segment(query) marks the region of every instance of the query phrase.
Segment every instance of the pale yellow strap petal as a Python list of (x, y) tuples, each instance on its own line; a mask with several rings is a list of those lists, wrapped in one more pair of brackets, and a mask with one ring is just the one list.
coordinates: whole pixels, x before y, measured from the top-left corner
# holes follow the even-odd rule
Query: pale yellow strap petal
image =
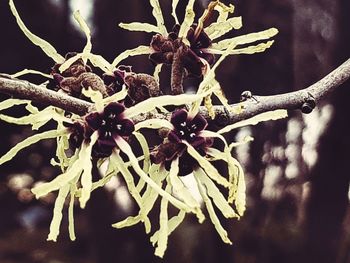
[(127, 50), (123, 52), (116, 57), (112, 63), (110, 70), (112, 70), (123, 60), (131, 56), (144, 55), (153, 53), (151, 47), (147, 46), (139, 46), (135, 48)]
[(59, 72), (64, 72), (66, 70), (73, 64), (77, 61), (82, 58), (82, 53), (79, 53), (75, 55), (62, 63), (62, 65), (58, 68)]
[(116, 93), (111, 96), (107, 97), (102, 100), (103, 105), (106, 105), (112, 102), (118, 102), (122, 100), (126, 97), (128, 93), (127, 94), (127, 89), (125, 85), (123, 85), (122, 90)]
[(195, 176), (197, 176), (199, 181), (205, 186), (207, 190), (207, 194), (212, 198), (215, 204), (222, 213), (226, 218), (231, 218), (238, 217), (238, 216), (234, 211), (233, 209), (217, 187), (213, 182), (207, 175), (203, 169), (199, 168), (198, 169)]
[[(159, 221), (160, 227), (158, 237), (158, 246), (156, 247), (155, 254), (156, 256), (163, 257), (166, 249), (167, 248), (168, 238), (168, 200), (164, 198), (163, 197), (161, 201), (160, 212)], [(165, 191), (169, 193), (171, 188), (168, 184), (165, 190)]]
[(213, 206), (211, 201), (206, 192), (205, 188), (202, 184), (197, 177), (197, 172), (195, 169), (194, 174), (194, 176), (197, 182), (198, 188), (204, 202), (208, 211), (209, 216), (216, 230), (220, 236), (223, 241), (228, 244), (232, 244), (232, 243), (228, 237), (227, 231), (223, 228), (216, 214)]
[(120, 27), (127, 30), (132, 31), (137, 31), (150, 33), (153, 32), (162, 34), (162, 33), (159, 27), (156, 26), (148, 23), (133, 22), (131, 23), (120, 23), (119, 26)]
[(229, 188), (231, 184), (227, 181), (227, 179), (220, 175), (220, 174), (214, 166), (207, 160), (196, 151), (191, 145), (184, 141), (183, 141), (187, 146), (187, 150), (190, 155), (198, 161), (199, 165), (204, 169), (211, 179), (212, 179), (219, 184), (224, 186), (227, 188)]
[(125, 165), (123, 160), (119, 155), (118, 153), (113, 153), (111, 157), (111, 161), (116, 163), (118, 167), (120, 172), (122, 175), (124, 179), (128, 189), (131, 195), (135, 200), (139, 207), (141, 208), (142, 204), (141, 205), (142, 202), (141, 197), (139, 192), (136, 188), (135, 184), (134, 179), (131, 173)]
[(99, 68), (104, 72), (108, 73), (112, 73), (113, 69), (113, 66), (104, 58), (100, 55), (98, 55), (90, 53), (89, 56), (89, 60), (92, 64), (95, 67)]
[[(148, 173), (151, 163), (150, 156), (150, 152), (148, 143), (144, 135), (138, 132), (134, 132), (133, 135), (135, 136), (139, 143), (141, 147), (143, 154), (144, 158), (143, 163), (143, 170), (147, 173)], [(142, 190), (138, 188), (139, 192)]]
[(175, 22), (175, 24), (180, 24), (178, 18), (177, 19), (176, 9), (179, 2), (179, 0), (172, 0), (172, 13), (171, 13), (174, 18)]
[(74, 205), (75, 197), (73, 192), (71, 190), (69, 206), (68, 211), (68, 224), (69, 236), (71, 241), (75, 241), (76, 239), (75, 231), (74, 220)]
[(29, 137), (17, 144), (10, 150), (4, 155), (0, 158), (0, 165), (10, 160), (14, 157), (15, 157), (18, 152), (23, 149), (31, 145), (36, 143), (41, 140), (55, 138), (67, 132), (66, 130), (62, 131), (63, 130), (56, 131), (58, 130), (51, 130), (49, 131), (48, 131), (33, 135), (34, 136)]
[(233, 29), (239, 30), (242, 26), (242, 18), (240, 17), (233, 17), (223, 22), (219, 22), (210, 24), (209, 26), (204, 29), (204, 32), (208, 35), (211, 40), (214, 40), (224, 35)]
[(65, 59), (61, 56), (51, 44), (32, 33), (26, 26), (20, 17), (18, 13), (14, 4), (13, 0), (9, 0), (9, 3), (12, 14), (15, 16), (17, 23), (23, 32), (28, 38), (32, 43), (40, 47), (45, 53), (47, 55), (51, 58), (57, 63), (63, 63)]
[(154, 71), (153, 76), (157, 83), (160, 83), (160, 79), (159, 77), (163, 64), (157, 64)]
[[(178, 214), (170, 219), (168, 222), (168, 236), (182, 223), (185, 218), (186, 212), (180, 210)], [(159, 236), (159, 230), (158, 230), (151, 236), (150, 240), (152, 244), (154, 244), (158, 242)]]
[(83, 156), (78, 161), (82, 164), (83, 170), (83, 172), (81, 178), (81, 183), (82, 189), (80, 198), (79, 199), (81, 209), (85, 208), (87, 202), (90, 198), (91, 193), (92, 189), (92, 163), (91, 158), (92, 148), (98, 138), (98, 133), (94, 132), (88, 145), (85, 151)]
[(276, 120), (288, 117), (288, 113), (287, 110), (274, 110), (276, 111), (271, 111), (259, 114), (249, 119), (240, 121), (231, 125), (229, 125), (222, 129), (217, 132), (221, 134), (229, 132), (234, 129), (235, 129), (250, 125), (255, 125), (261, 122), (273, 120)]
[(79, 11), (75, 11), (73, 15), (78, 24), (79, 24), (80, 28), (84, 33), (87, 39), (87, 42), (83, 50), (82, 54), (82, 58), (85, 64), (86, 62), (87, 64), (87, 59), (88, 59), (92, 49), (91, 37), (91, 33), (89, 28), (87, 24), (84, 20)]
[(179, 38), (184, 38), (184, 40), (186, 39), (188, 31), (193, 23), (194, 22), (195, 14), (193, 8), (195, 0), (189, 0), (187, 5), (186, 7), (184, 20), (182, 24), (181, 25), (179, 33)]
[(264, 40), (268, 39), (274, 36), (279, 32), (276, 28), (270, 28), (270, 29), (258, 32), (248, 34), (235, 37), (234, 38), (226, 39), (220, 41), (212, 44), (210, 51), (213, 50), (220, 50), (222, 51), (227, 49), (230, 45), (230, 44), (234, 43), (237, 45), (242, 45), (252, 43), (257, 41)]
[(167, 34), (167, 31), (165, 26), (164, 23), (164, 19), (163, 17), (161, 8), (158, 0), (150, 0), (150, 3), (153, 8), (152, 13), (157, 22), (157, 26), (159, 29), (160, 33), (164, 36), (168, 35)]
[(1, 102), (0, 103), (0, 111), (10, 108), (14, 106), (26, 104), (30, 104), (32, 102), (28, 100), (16, 99), (11, 99), (13, 98), (5, 100)]
[(73, 162), (66, 172), (56, 177), (56, 178), (49, 182), (41, 184), (35, 187), (31, 190), (36, 197), (38, 198), (58, 189), (65, 185), (70, 183), (76, 176), (80, 176), (83, 171), (88, 158), (89, 161), (91, 157), (91, 152), (90, 145), (84, 142), (78, 154), (78, 159), (74, 160)]
[(183, 182), (179, 179), (178, 175), (179, 171), (179, 160), (177, 157), (176, 159), (172, 161), (170, 170), (169, 175), (169, 182), (172, 187), (174, 193), (181, 199), (189, 206), (192, 208), (197, 217), (199, 222), (201, 223), (204, 221), (205, 217), (200, 208), (200, 204), (197, 201), (192, 195), (188, 189), (184, 186)]
[(59, 191), (58, 196), (57, 196), (54, 207), (53, 216), (50, 226), (50, 231), (47, 240), (50, 241), (57, 241), (57, 238), (59, 234), (59, 231), (62, 219), (62, 212), (66, 198), (67, 198), (70, 189), (70, 185), (66, 185), (59, 189)]
[(51, 79), (54, 77), (52, 75), (46, 74), (42, 72), (36, 70), (28, 69), (24, 69), (16, 73), (10, 75), (13, 76), (11, 77), (17, 78), (24, 75), (29, 74), (41, 75), (41, 76)]
[(166, 106), (168, 105), (172, 105), (177, 106), (192, 103), (199, 100), (199, 101), (203, 100), (201, 99), (210, 93), (208, 92), (204, 92), (200, 94), (191, 94), (169, 95), (165, 95), (157, 97), (152, 97), (135, 105), (135, 106), (129, 108), (124, 111), (125, 116), (129, 118), (131, 118), (142, 113), (150, 112), (158, 107)]
[(186, 37), (189, 29), (193, 23), (195, 17), (194, 8), (194, 0), (189, 0), (185, 10), (185, 15), (183, 23), (181, 25), (179, 33), (179, 37)]
[(168, 120), (162, 119), (149, 119), (135, 124), (135, 130), (137, 131), (143, 128), (154, 129), (167, 128), (171, 130), (175, 128), (174, 127)]
[(174, 206), (187, 212), (191, 212), (191, 208), (179, 200), (175, 198), (168, 193), (166, 192), (156, 183), (143, 171), (139, 165), (138, 161), (133, 152), (130, 146), (124, 139), (120, 138), (119, 137), (116, 141), (116, 142), (121, 151), (123, 151), (128, 157), (132, 165), (132, 166), (136, 173), (160, 195), (170, 201)]

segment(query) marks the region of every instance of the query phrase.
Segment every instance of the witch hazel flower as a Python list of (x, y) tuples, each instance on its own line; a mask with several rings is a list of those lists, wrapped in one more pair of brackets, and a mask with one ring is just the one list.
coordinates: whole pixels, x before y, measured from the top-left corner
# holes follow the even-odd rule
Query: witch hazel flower
[[(180, 25), (176, 12), (176, 9), (178, 4), (177, 0), (172, 0), (172, 15), (175, 21), (175, 25), (170, 33), (166, 28), (160, 4), (158, 0), (150, 0), (150, 3), (153, 8), (153, 15), (156, 21), (156, 25), (137, 22), (119, 24), (123, 28), (132, 31), (140, 31), (149, 32), (155, 34), (152, 38), (150, 46), (140, 46), (122, 53), (115, 58), (112, 64), (114, 67), (124, 59), (130, 56), (143, 55), (148, 54), (150, 59), (157, 65), (154, 72), (155, 78), (158, 78), (159, 73), (163, 64), (167, 64), (171, 65), (171, 94), (180, 94), (184, 92), (183, 81), (187, 73), (194, 76), (204, 77), (197, 91), (199, 93), (206, 91), (211, 91), (229, 111), (231, 110), (218, 81), (215, 78), (215, 70), (224, 59), (230, 55), (243, 54), (250, 54), (262, 52), (271, 47), (274, 41), (269, 39), (278, 33), (277, 28), (272, 28), (262, 31), (225, 39), (222, 37), (227, 33), (233, 30), (239, 30), (242, 26), (242, 21), (241, 17), (229, 17), (234, 11), (234, 6), (231, 4), (227, 6), (218, 0), (210, 2), (207, 8), (195, 24), (195, 14), (193, 8), (195, 0), (189, 0), (185, 12), (184, 19)], [(211, 117), (215, 118), (215, 113), (213, 109), (210, 94), (203, 100)], [(221, 55), (217, 63), (214, 64), (214, 55)], [(216, 20), (212, 18), (215, 11), (218, 13)], [(256, 42), (262, 42), (254, 45), (248, 45)], [(198, 109), (200, 103), (199, 102), (195, 105)]]
[[(146, 54), (150, 55), (150, 59), (156, 63), (160, 63), (171, 64), (178, 49), (180, 48), (185, 49), (188, 56), (184, 58), (185, 67), (195, 75), (202, 75), (201, 73), (207, 71), (213, 61), (213, 54), (222, 54), (230, 48), (229, 54), (251, 54), (264, 51), (272, 45), (274, 41), (272, 40), (252, 46), (244, 47), (244, 45), (271, 38), (277, 34), (278, 30), (274, 28), (259, 32), (217, 41), (217, 39), (234, 29), (240, 29), (242, 25), (241, 17), (228, 17), (234, 10), (234, 6), (231, 4), (227, 6), (218, 0), (210, 2), (207, 8), (195, 24), (195, 14), (193, 8), (195, 0), (189, 0), (185, 12), (184, 21), (180, 24), (176, 14), (177, 0), (172, 0), (172, 15), (175, 21), (175, 25), (172, 31), (168, 32), (166, 28), (160, 4), (158, 0), (150, 0), (150, 4), (154, 8), (152, 13), (156, 20), (156, 25), (145, 23), (136, 22), (130, 23), (119, 23), (120, 27), (132, 31), (141, 31), (155, 34), (152, 39), (150, 46), (140, 46), (134, 49), (125, 51), (116, 57), (112, 65), (116, 66), (121, 61), (129, 56), (142, 55)], [(214, 11), (220, 13), (215, 21), (206, 26), (210, 18), (212, 18)], [(234, 47), (229, 46), (234, 42)]]
[(183, 140), (190, 144), (193, 147), (203, 156), (205, 155), (205, 150), (214, 143), (211, 138), (207, 138), (200, 136), (200, 132), (206, 128), (208, 122), (199, 114), (198, 114), (192, 118), (188, 118), (188, 112), (185, 110), (178, 110), (172, 114), (170, 122), (173, 126), (173, 129), (168, 132), (167, 139), (164, 143), (156, 147), (152, 152), (152, 157), (155, 164), (164, 163), (167, 168), (169, 168), (171, 163), (175, 158), (179, 158), (179, 175), (182, 176), (192, 173), (194, 167), (198, 167), (198, 162), (190, 155), (186, 151), (187, 145), (182, 142)]
[[(224, 242), (231, 244), (226, 231), (221, 225), (214, 208), (214, 204), (226, 218), (238, 218), (244, 213), (245, 191), (243, 173), (239, 164), (231, 155), (225, 139), (217, 133), (206, 130), (207, 122), (205, 118), (198, 113), (190, 112), (183, 109), (174, 112), (169, 121), (152, 119), (135, 124), (135, 130), (145, 129), (157, 129), (164, 128), (168, 130), (167, 136), (163, 143), (151, 150), (151, 159), (153, 163), (149, 170), (150, 177), (155, 179), (159, 184), (165, 183), (165, 190), (173, 194), (190, 207), (201, 223), (205, 218), (201, 208), (201, 203), (193, 195), (191, 191), (182, 182), (181, 177), (186, 175), (195, 177), (196, 184), (211, 220), (218, 233)], [(168, 217), (168, 202), (162, 198), (160, 212), (160, 229), (151, 236), (151, 241), (156, 248), (155, 254), (161, 257), (164, 255), (169, 234), (176, 229), (184, 219), (187, 211), (180, 209), (177, 215), (171, 218)], [(149, 213), (159, 195), (147, 185), (146, 192), (141, 196), (144, 203), (143, 214)], [(228, 164), (228, 179), (221, 175), (211, 162), (216, 154), (216, 160), (221, 159)], [(130, 217), (113, 225), (117, 228), (134, 225), (141, 221), (141, 210), (139, 215)], [(225, 186), (230, 194), (231, 203), (240, 204), (240, 207), (232, 208), (227, 198), (220, 192), (218, 185)], [(213, 140), (217, 138), (224, 141), (225, 147), (223, 152), (212, 148)], [(151, 229), (150, 223), (144, 221), (147, 234)]]

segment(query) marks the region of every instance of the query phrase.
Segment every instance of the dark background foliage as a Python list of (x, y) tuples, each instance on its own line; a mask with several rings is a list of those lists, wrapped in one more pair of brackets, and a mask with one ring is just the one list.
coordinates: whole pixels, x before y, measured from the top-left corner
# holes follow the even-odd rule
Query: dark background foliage
[[(298, 112), (291, 112), (288, 120), (262, 124), (232, 135), (232, 140), (243, 134), (251, 134), (256, 139), (249, 146), (237, 151), (237, 155), (244, 164), (248, 188), (248, 205), (246, 214), (239, 222), (222, 220), (234, 244), (229, 246), (222, 243), (210, 222), (199, 225), (191, 215), (171, 236), (163, 262), (235, 262), (242, 263), (267, 262), (316, 262), (343, 263), (350, 262), (349, 163), (350, 153), (348, 102), (350, 97), (349, 81), (328, 98), (307, 118)], [(77, 242), (69, 242), (66, 229), (68, 223), (64, 220), (59, 242), (55, 243), (45, 241), (53, 208), (52, 195), (41, 201), (34, 200), (28, 190), (34, 181), (51, 179), (58, 172), (49, 166), (50, 159), (54, 154), (54, 142), (43, 142), (21, 153), (11, 162), (0, 167), (0, 262), (4, 263), (113, 262), (162, 262), (152, 255), (153, 249), (141, 225), (129, 229), (115, 230), (109, 225), (136, 211), (132, 204), (127, 213), (116, 200), (120, 199), (121, 192), (102, 189), (94, 192), (87, 208), (83, 211), (76, 209)], [(350, 39), (349, 22), (350, 2), (346, 0), (320, 1), (290, 0), (283, 1), (273, 0), (236, 0), (236, 15), (243, 15), (244, 28), (233, 33), (237, 35), (277, 26), (280, 32), (273, 47), (265, 53), (230, 57), (220, 66), (218, 77), (230, 102), (237, 102), (242, 90), (250, 90), (255, 94), (263, 95), (281, 93), (303, 88), (315, 82), (350, 56)], [(92, 14), (94, 52), (103, 55), (109, 62), (122, 51), (150, 41), (150, 34), (123, 31), (117, 27), (118, 22), (145, 21), (153, 23), (149, 1), (133, 0), (94, 0)], [(69, 51), (80, 51), (84, 45), (84, 37), (71, 25), (69, 0), (39, 0), (31, 1), (17, 0), (16, 4), (23, 20), (31, 30), (54, 45), (62, 55)], [(52, 63), (39, 48), (35, 47), (21, 32), (10, 12), (6, 1), (0, 1), (1, 40), (0, 45), (0, 72), (12, 73), (27, 68), (49, 72)], [(12, 146), (33, 132), (27, 127), (19, 127), (1, 122), (1, 155)], [(145, 56), (126, 60), (136, 72), (152, 72), (152, 66)], [(165, 13), (170, 14), (170, 1), (161, 0)], [(196, 10), (202, 10), (206, 1), (197, 1)], [(166, 21), (169, 29), (173, 19), (167, 14)], [(180, 0), (179, 11), (184, 10), (185, 2)], [(20, 109), (11, 113), (15, 115), (22, 113)], [(40, 82), (35, 76), (28, 80)], [(316, 133), (315, 139), (310, 147), (310, 141)], [(310, 157), (318, 157), (310, 163)], [(157, 214), (151, 216), (156, 220)]]

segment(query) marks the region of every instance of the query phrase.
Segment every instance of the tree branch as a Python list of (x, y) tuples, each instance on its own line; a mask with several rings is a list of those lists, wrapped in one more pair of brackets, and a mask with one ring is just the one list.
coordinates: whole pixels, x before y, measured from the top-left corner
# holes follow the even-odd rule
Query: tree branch
[[(252, 117), (260, 113), (278, 109), (285, 109), (290, 110), (301, 109), (302, 105), (308, 100), (313, 99), (316, 103), (333, 91), (343, 83), (350, 78), (350, 59), (349, 59), (322, 79), (310, 86), (304, 89), (287, 93), (268, 96), (255, 96), (251, 99), (236, 104), (232, 104), (232, 111), (228, 112), (223, 106), (214, 106), (214, 110), (216, 114), (215, 120), (219, 126), (223, 126), (234, 123), (238, 121)], [(93, 104), (64, 94), (47, 89), (43, 86), (36, 85), (29, 82), (13, 78), (9, 75), (5, 74), (0, 74), (0, 92), (10, 95), (16, 98), (27, 99), (45, 105), (50, 105), (81, 115), (86, 114), (89, 110), (93, 109)], [(145, 113), (134, 118), (135, 123), (151, 118), (168, 118), (169, 116), (165, 114)], [(200, 111), (207, 119), (210, 119), (207, 109), (201, 106)]]

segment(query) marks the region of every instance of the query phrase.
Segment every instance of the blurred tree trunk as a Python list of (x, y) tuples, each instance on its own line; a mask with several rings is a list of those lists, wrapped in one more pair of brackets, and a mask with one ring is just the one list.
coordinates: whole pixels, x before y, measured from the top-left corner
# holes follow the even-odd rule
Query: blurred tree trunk
[[(348, 136), (350, 131), (348, 109), (350, 83), (345, 83), (342, 88), (335, 93), (330, 101), (334, 107), (334, 114), (329, 125), (328, 129), (319, 142), (318, 153), (318, 160), (310, 175), (311, 181), (311, 189), (309, 198), (306, 208), (306, 218), (304, 226), (305, 234), (305, 251), (302, 262), (336, 262), (342, 229), (342, 224), (345, 216), (349, 201), (348, 197), (350, 174), (348, 170), (350, 142)], [(296, 57), (300, 57), (295, 66), (302, 69), (296, 77), (298, 84), (305, 86), (320, 78), (326, 73), (349, 57), (350, 34), (348, 29), (350, 5), (349, 1), (337, 1), (295, 1), (299, 11), (296, 16), (296, 32), (301, 32), (296, 40)]]

